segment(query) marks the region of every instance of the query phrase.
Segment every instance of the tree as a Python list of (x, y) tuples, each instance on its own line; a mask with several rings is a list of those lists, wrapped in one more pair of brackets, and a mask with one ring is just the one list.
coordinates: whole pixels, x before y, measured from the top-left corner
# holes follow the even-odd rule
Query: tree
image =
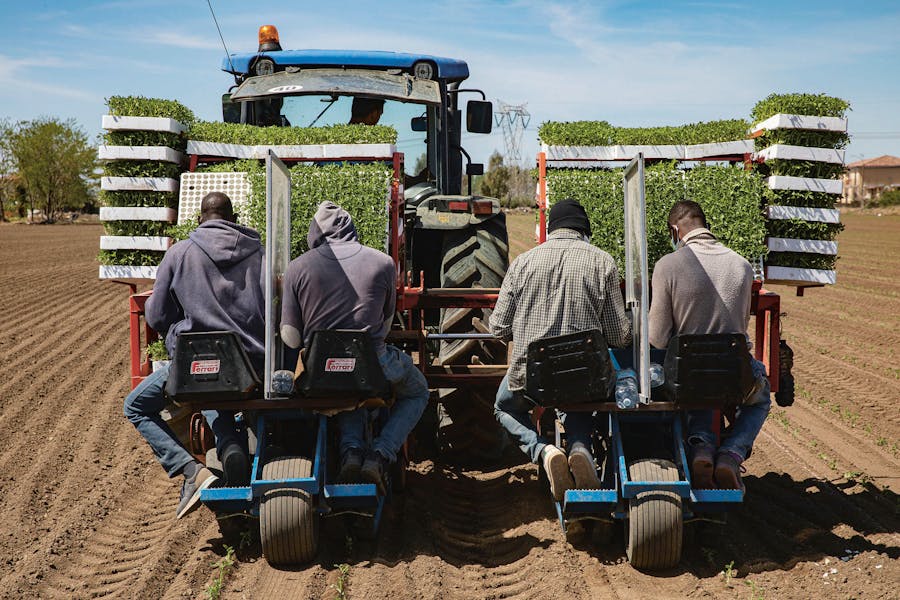
[(493, 197), (501, 200), (508, 196), (509, 188), (509, 171), (503, 163), (503, 157), (496, 151), (490, 156), (488, 167), (480, 183), (480, 191), (483, 195)]
[(8, 128), (3, 144), (25, 189), (32, 215), (36, 204), (42, 208), (48, 221), (53, 221), (58, 211), (68, 208), (81, 207), (91, 199), (91, 177), (96, 159), (96, 150), (89, 144), (87, 136), (72, 118), (65, 121), (54, 118), (44, 117), (30, 121), (21, 121)]
[(503, 165), (503, 158), (498, 152), (494, 152), (489, 159), (489, 166), (481, 182), (481, 193), (498, 199), (508, 207), (519, 206), (531, 206), (534, 202), (534, 189), (535, 183), (529, 171), (515, 165), (509, 166)]

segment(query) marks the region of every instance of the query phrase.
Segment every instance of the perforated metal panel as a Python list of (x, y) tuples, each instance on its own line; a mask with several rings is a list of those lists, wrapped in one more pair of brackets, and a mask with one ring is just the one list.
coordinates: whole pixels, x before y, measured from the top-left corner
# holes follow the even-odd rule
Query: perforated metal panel
[(244, 222), (243, 215), (245, 211), (241, 210), (248, 204), (250, 193), (250, 183), (246, 172), (199, 173), (185, 172), (181, 176), (178, 212), (178, 224), (195, 219), (199, 212), (202, 199), (206, 194), (214, 191), (223, 192), (231, 199), (235, 211), (239, 216), (239, 221)]

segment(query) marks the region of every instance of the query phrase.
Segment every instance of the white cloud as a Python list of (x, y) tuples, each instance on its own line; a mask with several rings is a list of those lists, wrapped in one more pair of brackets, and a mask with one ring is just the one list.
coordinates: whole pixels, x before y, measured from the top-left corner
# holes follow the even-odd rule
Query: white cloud
[(48, 68), (68, 68), (72, 66), (58, 57), (53, 56), (17, 58), (0, 55), (0, 93), (7, 95), (19, 95), (22, 89), (39, 93), (45, 96), (58, 96), (66, 98), (90, 101), (96, 100), (97, 96), (84, 90), (59, 84), (50, 84), (31, 78), (31, 74), (45, 74), (44, 70)]

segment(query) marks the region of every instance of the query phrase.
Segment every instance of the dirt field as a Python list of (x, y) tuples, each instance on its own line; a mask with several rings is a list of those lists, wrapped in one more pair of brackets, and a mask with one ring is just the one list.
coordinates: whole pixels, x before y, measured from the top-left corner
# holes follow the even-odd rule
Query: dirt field
[[(848, 215), (840, 241), (839, 285), (795, 297), (783, 287), (784, 333), (796, 352), (797, 402), (792, 408), (774, 410), (747, 465), (747, 501), (726, 526), (707, 526), (689, 541), (680, 567), (652, 576), (637, 572), (624, 561), (621, 531), (607, 546), (571, 546), (563, 540), (548, 495), (529, 464), (481, 472), (426, 462), (413, 464), (406, 494), (398, 498), (386, 516), (379, 541), (370, 544), (346, 537), (337, 524), (326, 522), (319, 561), (303, 568), (276, 571), (267, 565), (256, 542), (238, 550), (238, 564), (225, 583), (222, 598), (336, 598), (341, 564), (346, 564), (344, 597), (361, 599), (452, 598), (897, 598), (900, 566), (900, 410), (900, 216)], [(127, 296), (125, 288), (96, 281), (99, 226), (1, 226), (0, 231), (0, 440), (0, 507), (5, 515), (0, 532), (0, 598), (203, 597), (224, 550), (211, 514), (203, 509), (181, 521), (174, 520), (179, 484), (166, 478), (145, 444), (122, 415), (121, 401), (127, 390)], [(533, 215), (511, 217), (515, 252), (529, 247)]]

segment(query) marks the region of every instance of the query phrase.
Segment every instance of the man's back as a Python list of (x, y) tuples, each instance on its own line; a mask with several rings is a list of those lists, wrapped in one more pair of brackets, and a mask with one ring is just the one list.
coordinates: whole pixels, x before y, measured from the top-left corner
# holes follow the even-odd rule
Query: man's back
[(510, 358), (510, 390), (517, 390), (524, 386), (525, 367), (527, 347), (530, 342), (541, 338), (597, 328), (601, 330), (610, 346), (624, 346), (630, 333), (627, 321), (619, 316), (624, 314), (618, 274), (614, 261), (607, 253), (584, 241), (578, 232), (568, 229), (559, 229), (543, 244), (519, 256), (511, 265), (503, 284), (496, 308), (491, 317), (491, 331), (500, 338), (514, 340), (513, 352)]
[(745, 333), (748, 325), (753, 270), (747, 260), (717, 241), (707, 229), (699, 228), (684, 236), (685, 246), (659, 260), (654, 267), (650, 313), (650, 343), (657, 348), (665, 348), (671, 336), (678, 334)]

